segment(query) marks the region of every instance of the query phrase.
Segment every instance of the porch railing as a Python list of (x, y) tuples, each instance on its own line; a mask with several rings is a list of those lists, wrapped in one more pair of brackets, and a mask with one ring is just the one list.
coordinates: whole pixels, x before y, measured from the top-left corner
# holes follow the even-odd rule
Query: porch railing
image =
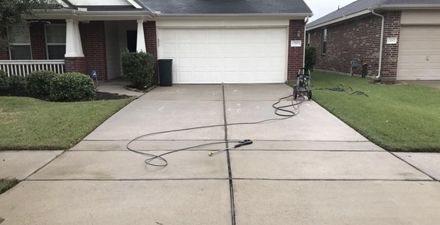
[(63, 60), (0, 60), (0, 70), (4, 71), (8, 76), (26, 76), (35, 71), (39, 71), (43, 70), (50, 71), (57, 73), (64, 73), (64, 69), (65, 61)]

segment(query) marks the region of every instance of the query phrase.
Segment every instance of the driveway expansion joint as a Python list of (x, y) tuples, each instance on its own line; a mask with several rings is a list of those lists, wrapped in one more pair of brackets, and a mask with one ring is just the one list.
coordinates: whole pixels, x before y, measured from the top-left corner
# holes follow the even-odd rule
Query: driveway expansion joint
[(434, 181), (440, 181), (438, 180), (433, 176), (421, 169), (414, 165), (410, 163), (393, 152), (388, 151), (390, 154), (404, 163), (410, 166), (420, 172)]
[(231, 217), (231, 221), (232, 225), (236, 225), (236, 217), (235, 212), (236, 214), (235, 203), (234, 188), (233, 181), (232, 170), (230, 154), (228, 136), (228, 128), (226, 103), (225, 92), (225, 88), (224, 84), (222, 84), (222, 88), (223, 108), (224, 130), (225, 136), (225, 143), (227, 159), (228, 169), (230, 196)]
[(46, 167), (54, 161), (60, 157), (66, 152), (70, 150), (65, 150), (63, 151), (59, 154), (54, 157), (54, 158), (50, 160), (46, 163), (30, 174), (23, 179), (23, 181), (28, 180), (29, 178), (37, 173)]

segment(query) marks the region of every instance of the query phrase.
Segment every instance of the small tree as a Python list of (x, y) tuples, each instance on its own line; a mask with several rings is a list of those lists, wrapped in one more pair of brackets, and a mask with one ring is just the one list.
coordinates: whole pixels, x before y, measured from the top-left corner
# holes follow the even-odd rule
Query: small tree
[(305, 69), (308, 70), (313, 70), (313, 69), (316, 64), (316, 48), (312, 47), (306, 47), (305, 56)]
[(35, 9), (41, 9), (58, 8), (61, 6), (54, 0), (0, 0), (0, 47), (6, 47), (8, 42), (7, 37), (7, 32), (8, 28), (14, 25), (23, 23), (26, 17), (32, 16)]

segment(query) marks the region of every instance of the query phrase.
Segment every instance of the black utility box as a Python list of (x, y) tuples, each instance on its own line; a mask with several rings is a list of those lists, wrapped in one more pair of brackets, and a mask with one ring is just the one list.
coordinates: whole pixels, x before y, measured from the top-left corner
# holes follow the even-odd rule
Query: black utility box
[(158, 63), (159, 81), (159, 85), (162, 86), (172, 86), (172, 59), (160, 59), (159, 61), (158, 59)]

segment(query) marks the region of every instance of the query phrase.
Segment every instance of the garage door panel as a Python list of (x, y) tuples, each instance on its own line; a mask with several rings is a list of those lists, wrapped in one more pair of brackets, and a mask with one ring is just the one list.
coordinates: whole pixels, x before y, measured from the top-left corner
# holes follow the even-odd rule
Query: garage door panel
[(424, 53), (419, 53), (421, 54), (407, 54), (404, 56), (400, 56), (399, 59), (399, 64), (405, 64), (410, 63), (409, 65), (405, 65), (405, 67), (412, 66), (414, 66), (420, 63), (424, 65), (428, 65), (430, 64), (434, 67), (437, 63), (440, 57), (438, 56), (424, 55)]
[(176, 83), (223, 83), (281, 83), (286, 80), (287, 64), (287, 29), (281, 28), (265, 29), (159, 29), (158, 33), (159, 39), (159, 57), (173, 59), (173, 81)]
[(398, 69), (397, 80), (440, 80), (440, 26), (420, 26), (416, 27), (410, 26), (401, 28), (398, 65)]

